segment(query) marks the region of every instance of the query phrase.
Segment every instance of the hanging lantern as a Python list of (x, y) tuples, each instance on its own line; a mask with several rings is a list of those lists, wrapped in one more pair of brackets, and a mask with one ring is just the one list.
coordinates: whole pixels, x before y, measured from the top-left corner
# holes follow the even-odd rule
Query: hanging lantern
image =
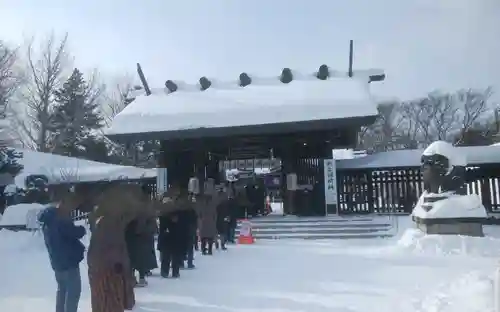
[(251, 84), (252, 83), (252, 79), (249, 77), (247, 73), (244, 72), (239, 75), (240, 86), (243, 87), (245, 87)]
[(168, 89), (169, 93), (177, 92), (178, 88), (177, 84), (172, 81), (173, 80), (167, 80), (165, 83), (165, 87)]
[(192, 194), (192, 195), (196, 195), (200, 194), (200, 183), (198, 178), (196, 177), (192, 177), (189, 179), (188, 186), (188, 192)]
[(330, 75), (329, 74), (329, 69), (327, 65), (324, 64), (320, 66), (318, 71), (316, 75), (317, 78), (321, 80), (327, 80)]
[(290, 83), (293, 79), (293, 75), (291, 69), (287, 68), (284, 68), (282, 71), (280, 78), (280, 80), (281, 82), (286, 84)]
[(199, 79), (200, 89), (203, 91), (207, 90), (211, 85), (212, 84), (210, 80), (209, 79), (205, 77), (202, 77)]

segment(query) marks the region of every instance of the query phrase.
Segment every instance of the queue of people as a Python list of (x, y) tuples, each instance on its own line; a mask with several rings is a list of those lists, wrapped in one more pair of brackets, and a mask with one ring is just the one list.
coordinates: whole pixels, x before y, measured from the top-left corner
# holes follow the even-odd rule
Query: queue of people
[(77, 208), (93, 207), (89, 213), (90, 241), (87, 252), (88, 273), (92, 308), (92, 312), (121, 312), (132, 309), (135, 304), (134, 287), (147, 287), (147, 279), (158, 266), (154, 242), (157, 234), (157, 249), (160, 255), (160, 275), (164, 278), (179, 278), (181, 269), (195, 269), (194, 256), (196, 250), (200, 250), (202, 255), (212, 255), (214, 246), (220, 241), (220, 248), (226, 250), (226, 242), (234, 242), (234, 231), (236, 227), (236, 219), (233, 208), (236, 198), (236, 192), (231, 192), (229, 187), (222, 190), (215, 190), (212, 184), (205, 188), (203, 194), (193, 194), (180, 187), (172, 187), (164, 194), (152, 199), (146, 189), (136, 184), (117, 184), (98, 189), (89, 189), (79, 192), (67, 192), (58, 198), (57, 202), (44, 210), (39, 216), (49, 257), (57, 283), (56, 312), (77, 312), (81, 290), (80, 264), (84, 259), (85, 247), (81, 240), (86, 234), (85, 227), (75, 225), (71, 218), (71, 211)]

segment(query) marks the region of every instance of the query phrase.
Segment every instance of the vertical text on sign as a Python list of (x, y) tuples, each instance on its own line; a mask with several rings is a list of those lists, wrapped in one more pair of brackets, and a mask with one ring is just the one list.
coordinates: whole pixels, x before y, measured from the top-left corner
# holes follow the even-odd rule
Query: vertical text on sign
[(162, 194), (167, 191), (168, 187), (167, 170), (167, 168), (157, 168), (157, 194), (161, 195)]
[(336, 164), (334, 159), (324, 159), (324, 169), (325, 191), (325, 202), (327, 213), (336, 213), (338, 202), (337, 185), (337, 181)]

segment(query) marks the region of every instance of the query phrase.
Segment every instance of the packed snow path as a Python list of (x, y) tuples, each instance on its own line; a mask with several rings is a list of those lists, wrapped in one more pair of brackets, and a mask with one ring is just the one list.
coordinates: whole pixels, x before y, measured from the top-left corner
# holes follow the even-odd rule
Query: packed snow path
[[(196, 256), (197, 269), (192, 271), (182, 271), (180, 280), (162, 279), (156, 275), (149, 279), (149, 287), (136, 290), (137, 305), (134, 311), (234, 312), (377, 312), (487, 312), (492, 311), (492, 278), (497, 262), (500, 244), (496, 239), (483, 239), (483, 246), (469, 244), (471, 255), (464, 255), (459, 242), (444, 242), (442, 238), (424, 239), (410, 232), (401, 240), (380, 240), (292, 241), (262, 242), (249, 246), (231, 246), (227, 252), (219, 251), (213, 256)], [(3, 283), (0, 287), (0, 311), (25, 311), (54, 312), (55, 282), (41, 238), (30, 234), (0, 231), (0, 274)], [(86, 266), (82, 263), (83, 291), (80, 312), (91, 312)], [(496, 249), (496, 254), (482, 255), (480, 249)]]

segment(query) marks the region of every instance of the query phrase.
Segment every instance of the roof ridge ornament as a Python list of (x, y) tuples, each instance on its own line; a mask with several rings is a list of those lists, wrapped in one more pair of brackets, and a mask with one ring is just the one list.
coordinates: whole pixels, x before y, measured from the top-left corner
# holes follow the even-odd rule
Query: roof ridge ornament
[(206, 77), (204, 76), (199, 79), (200, 90), (203, 91), (207, 90), (212, 84), (212, 82)]
[(178, 89), (178, 85), (174, 82), (172, 80), (168, 80), (165, 82), (165, 86), (169, 92), (170, 93), (176, 92)]
[(239, 76), (239, 80), (240, 84), (241, 87), (245, 87), (251, 84), (252, 83), (252, 79), (251, 78), (246, 72), (242, 72)]
[(283, 68), (283, 69), (280, 76), (280, 81), (285, 84), (287, 84), (293, 81), (293, 74), (290, 68)]
[(316, 72), (316, 77), (321, 80), (327, 80), (330, 76), (329, 67), (325, 64), (324, 64), (320, 66), (317, 73)]

